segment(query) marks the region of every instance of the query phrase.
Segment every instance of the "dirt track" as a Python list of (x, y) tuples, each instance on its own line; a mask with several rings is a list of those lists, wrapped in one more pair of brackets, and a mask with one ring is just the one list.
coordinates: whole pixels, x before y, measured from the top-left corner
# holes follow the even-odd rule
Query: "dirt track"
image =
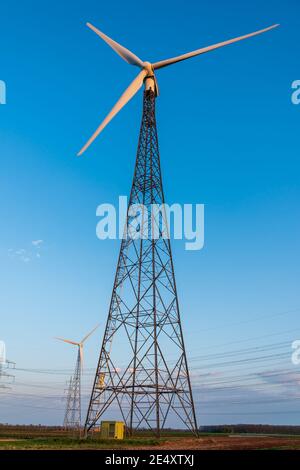
[[(247, 450), (275, 448), (288, 449), (295, 449), (300, 450), (300, 438), (287, 437), (257, 436), (232, 436), (234, 437), (226, 436), (227, 437), (201, 437), (197, 439), (195, 438), (181, 438), (168, 440), (158, 446), (152, 448), (158, 450), (160, 449), (165, 450), (186, 450), (190, 449), (209, 450)], [(147, 447), (138, 447), (140, 449)]]

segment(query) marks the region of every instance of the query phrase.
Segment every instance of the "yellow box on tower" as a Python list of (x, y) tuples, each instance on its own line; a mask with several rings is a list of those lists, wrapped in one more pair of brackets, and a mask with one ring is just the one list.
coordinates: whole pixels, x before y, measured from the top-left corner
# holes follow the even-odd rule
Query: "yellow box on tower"
[(119, 439), (124, 439), (124, 436), (125, 426), (124, 422), (116, 421), (102, 421), (101, 423), (100, 430), (100, 434), (101, 438), (108, 439), (106, 438)]

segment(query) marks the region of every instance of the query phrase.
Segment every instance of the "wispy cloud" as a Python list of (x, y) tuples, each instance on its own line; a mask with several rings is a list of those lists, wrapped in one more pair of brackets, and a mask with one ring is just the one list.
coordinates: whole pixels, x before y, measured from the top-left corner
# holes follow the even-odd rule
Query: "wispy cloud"
[(213, 407), (226, 405), (227, 409), (231, 411), (237, 406), (254, 405), (258, 406), (252, 410), (262, 411), (264, 406), (270, 405), (276, 407), (281, 406), (283, 411), (285, 405), (287, 406), (300, 400), (299, 386), (300, 384), (300, 371), (294, 371), (290, 368), (286, 369), (281, 369), (278, 368), (261, 371), (256, 371), (246, 374), (241, 373), (233, 375), (231, 372), (223, 374), (224, 380), (214, 380), (212, 376), (210, 381), (199, 376), (198, 380), (193, 379), (194, 388), (194, 393), (196, 400), (203, 405)]
[(37, 247), (43, 244), (44, 242), (44, 241), (40, 239), (38, 240), (34, 240), (31, 242), (33, 246)]
[(22, 262), (27, 263), (31, 261), (36, 258), (40, 259), (41, 257), (41, 251), (44, 244), (44, 240), (40, 239), (36, 239), (38, 240), (32, 240), (30, 244), (30, 248), (21, 248), (15, 249), (9, 248), (8, 253), (9, 257), (17, 259)]

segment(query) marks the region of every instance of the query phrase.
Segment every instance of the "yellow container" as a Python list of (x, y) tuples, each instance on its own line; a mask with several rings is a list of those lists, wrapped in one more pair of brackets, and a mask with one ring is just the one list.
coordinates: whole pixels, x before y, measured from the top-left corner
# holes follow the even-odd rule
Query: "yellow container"
[(100, 434), (101, 438), (108, 439), (108, 438), (117, 439), (124, 439), (124, 433), (125, 427), (124, 422), (114, 421), (102, 421), (101, 424), (100, 430)]

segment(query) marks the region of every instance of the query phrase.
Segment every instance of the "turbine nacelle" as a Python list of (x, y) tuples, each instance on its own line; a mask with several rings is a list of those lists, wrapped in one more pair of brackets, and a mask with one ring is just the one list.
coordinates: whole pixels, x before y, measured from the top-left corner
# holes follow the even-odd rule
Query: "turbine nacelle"
[(157, 80), (154, 71), (153, 66), (149, 61), (148, 63), (147, 61), (143, 63), (143, 69), (147, 74), (143, 81), (146, 90), (151, 90), (155, 93), (155, 97), (159, 95), (159, 92)]
[(127, 103), (138, 91), (145, 83), (146, 90), (153, 90), (158, 97), (159, 92), (155, 71), (159, 69), (219, 48), (266, 32), (279, 26), (278, 23), (269, 27), (249, 34), (225, 41), (206, 47), (172, 58), (153, 63), (147, 61), (143, 61), (136, 55), (126, 48), (107, 36), (93, 25), (87, 22), (87, 26), (95, 32), (100, 37), (124, 60), (131, 65), (137, 66), (141, 69), (139, 73), (122, 95), (110, 112), (81, 150), (77, 155), (82, 155), (85, 151), (113, 118)]
[(154, 71), (153, 66), (150, 62), (145, 61), (144, 63), (143, 61), (143, 67), (147, 72), (149, 77), (153, 76), (154, 75)]

